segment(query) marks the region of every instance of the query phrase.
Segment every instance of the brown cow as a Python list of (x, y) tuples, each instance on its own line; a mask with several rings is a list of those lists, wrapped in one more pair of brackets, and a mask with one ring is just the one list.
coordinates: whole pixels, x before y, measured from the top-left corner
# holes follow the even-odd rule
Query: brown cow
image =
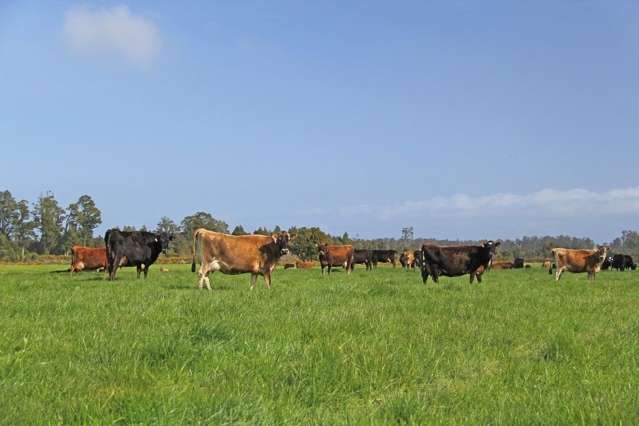
[(402, 268), (406, 270), (413, 269), (415, 268), (416, 258), (414, 253), (415, 252), (410, 250), (406, 250), (399, 256), (399, 261), (402, 266)]
[(208, 276), (211, 272), (220, 271), (225, 274), (232, 274), (251, 273), (251, 289), (254, 288), (258, 275), (263, 275), (266, 287), (270, 289), (271, 279), (271, 273), (275, 267), (280, 257), (288, 253), (288, 243), (292, 239), (286, 231), (271, 236), (259, 235), (246, 235), (236, 236), (210, 231), (200, 227), (194, 232), (192, 252), (193, 257), (192, 266), (192, 272), (195, 272), (196, 248), (199, 244), (200, 267), (198, 272), (199, 280), (199, 288), (206, 286), (208, 290), (212, 290)]
[(545, 259), (542, 264), (542, 268), (546, 269), (550, 269), (552, 265), (552, 261), (549, 259)]
[(301, 269), (309, 269), (313, 268), (315, 262), (311, 261), (297, 260), (295, 263), (296, 268)]
[(575, 273), (588, 272), (588, 280), (594, 280), (597, 272), (599, 272), (607, 254), (607, 247), (601, 246), (591, 250), (586, 250), (559, 248), (552, 249), (552, 251), (557, 269), (555, 275), (556, 282), (558, 281), (565, 270)]
[(349, 275), (353, 268), (353, 263), (354, 251), (352, 245), (336, 245), (320, 244), (318, 247), (319, 257), (322, 273), (324, 276), (324, 268), (328, 266), (328, 273), (330, 276), (332, 266), (343, 266)]
[(490, 265), (490, 269), (500, 270), (501, 269), (511, 269), (515, 268), (513, 262), (509, 261), (505, 261), (501, 260), (503, 261), (492, 261)]
[(76, 245), (71, 248), (71, 254), (72, 252), (70, 271), (71, 273), (78, 272), (85, 270), (93, 270), (106, 269), (107, 263), (106, 248), (104, 247), (99, 248), (85, 247)]

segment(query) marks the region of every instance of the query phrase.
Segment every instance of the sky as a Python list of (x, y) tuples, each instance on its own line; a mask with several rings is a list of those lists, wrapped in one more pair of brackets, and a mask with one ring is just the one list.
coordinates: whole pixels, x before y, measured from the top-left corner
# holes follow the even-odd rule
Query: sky
[(639, 229), (639, 3), (632, 1), (321, 1), (194, 1), (0, 1), (0, 190), (9, 189), (16, 198), (32, 200), (50, 190), (64, 207), (86, 193), (92, 196), (104, 216), (100, 230), (126, 225), (153, 227), (165, 215), (177, 221), (197, 211), (207, 211), (232, 226), (242, 224), (248, 231), (260, 227), (319, 226), (330, 233), (364, 237), (400, 237), (402, 227), (414, 226), (415, 236), (454, 239), (514, 238), (526, 235), (586, 235), (600, 242), (610, 241), (625, 229)]

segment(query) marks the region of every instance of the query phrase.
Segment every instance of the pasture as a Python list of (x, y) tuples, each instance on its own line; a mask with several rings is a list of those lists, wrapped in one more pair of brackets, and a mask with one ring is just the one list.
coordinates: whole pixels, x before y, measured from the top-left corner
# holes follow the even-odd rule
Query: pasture
[(482, 284), (469, 285), (467, 276), (423, 285), (418, 273), (383, 267), (371, 273), (359, 266), (350, 277), (341, 271), (322, 278), (318, 270), (276, 270), (271, 291), (266, 290), (260, 277), (256, 291), (249, 291), (249, 276), (211, 275), (214, 292), (199, 291), (189, 265), (168, 265), (169, 273), (159, 273), (159, 264), (152, 267), (148, 280), (136, 280), (134, 268), (122, 269), (115, 283), (104, 282), (102, 273), (54, 274), (49, 272), (66, 266), (0, 266), (0, 421), (6, 424), (72, 423), (178, 424), (183, 423), (309, 424), (468, 423), (517, 424), (542, 423), (639, 423), (639, 274), (603, 272), (590, 284), (584, 274), (566, 274), (558, 284), (541, 268), (488, 272)]

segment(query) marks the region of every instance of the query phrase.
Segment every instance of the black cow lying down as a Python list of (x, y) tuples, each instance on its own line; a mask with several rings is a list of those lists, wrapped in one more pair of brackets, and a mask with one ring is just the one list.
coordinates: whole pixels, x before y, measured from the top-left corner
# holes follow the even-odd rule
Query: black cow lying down
[(121, 231), (117, 229), (109, 229), (105, 235), (105, 240), (107, 255), (107, 269), (110, 280), (114, 280), (116, 275), (117, 269), (122, 266), (136, 266), (137, 270), (137, 277), (139, 278), (142, 270), (144, 270), (144, 277), (147, 277), (150, 265), (154, 263), (161, 252), (165, 253), (173, 236), (165, 233), (154, 233), (142, 231)]
[(440, 275), (452, 277), (470, 274), (470, 283), (473, 283), (475, 276), (480, 283), (481, 281), (481, 276), (488, 267), (495, 253), (496, 247), (501, 244), (498, 242), (488, 241), (482, 245), (450, 246), (422, 245), (421, 256), (420, 254), (422, 278), (425, 284), (430, 274), (436, 284)]

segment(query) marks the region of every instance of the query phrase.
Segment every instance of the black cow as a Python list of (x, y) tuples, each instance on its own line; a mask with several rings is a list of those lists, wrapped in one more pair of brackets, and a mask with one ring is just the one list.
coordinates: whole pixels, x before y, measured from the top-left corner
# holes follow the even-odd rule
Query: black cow
[(391, 263), (396, 268), (397, 256), (397, 252), (394, 250), (372, 250), (372, 265), (377, 268), (377, 263), (381, 262), (382, 263)]
[(352, 264), (364, 264), (367, 270), (372, 270), (372, 251), (363, 249), (355, 249), (354, 251)]
[(618, 254), (612, 256), (611, 268), (620, 271), (625, 271), (625, 269), (630, 269), (635, 270), (636, 266), (633, 261), (632, 257), (628, 255)]
[(415, 250), (413, 254), (414, 254), (414, 267), (422, 269), (421, 268), (421, 251), (419, 250)]
[(512, 264), (513, 265), (512, 268), (515, 269), (519, 269), (524, 268), (524, 259), (522, 258), (515, 258)]
[(110, 281), (115, 279), (117, 269), (122, 266), (136, 266), (137, 270), (137, 277), (139, 278), (142, 270), (144, 270), (144, 277), (147, 277), (150, 265), (154, 263), (161, 252), (166, 253), (169, 243), (173, 238), (173, 236), (165, 233), (154, 233), (142, 231), (121, 231), (117, 229), (109, 229), (105, 235), (105, 241), (107, 253), (107, 269)]
[(623, 255), (625, 256), (625, 267), (630, 269), (634, 271), (634, 269), (635, 271), (637, 266), (634, 262), (631, 256), (627, 255)]
[(429, 275), (432, 275), (433, 281), (437, 283), (440, 275), (452, 277), (470, 274), (470, 282), (471, 284), (476, 276), (478, 282), (481, 282), (481, 276), (488, 267), (500, 242), (488, 241), (482, 245), (452, 246), (423, 245), (421, 252), (422, 266), (421, 268), (423, 283), (426, 283)]
[(602, 262), (601, 270), (606, 270), (610, 269), (612, 264), (613, 258), (613, 256), (607, 256), (603, 263)]

